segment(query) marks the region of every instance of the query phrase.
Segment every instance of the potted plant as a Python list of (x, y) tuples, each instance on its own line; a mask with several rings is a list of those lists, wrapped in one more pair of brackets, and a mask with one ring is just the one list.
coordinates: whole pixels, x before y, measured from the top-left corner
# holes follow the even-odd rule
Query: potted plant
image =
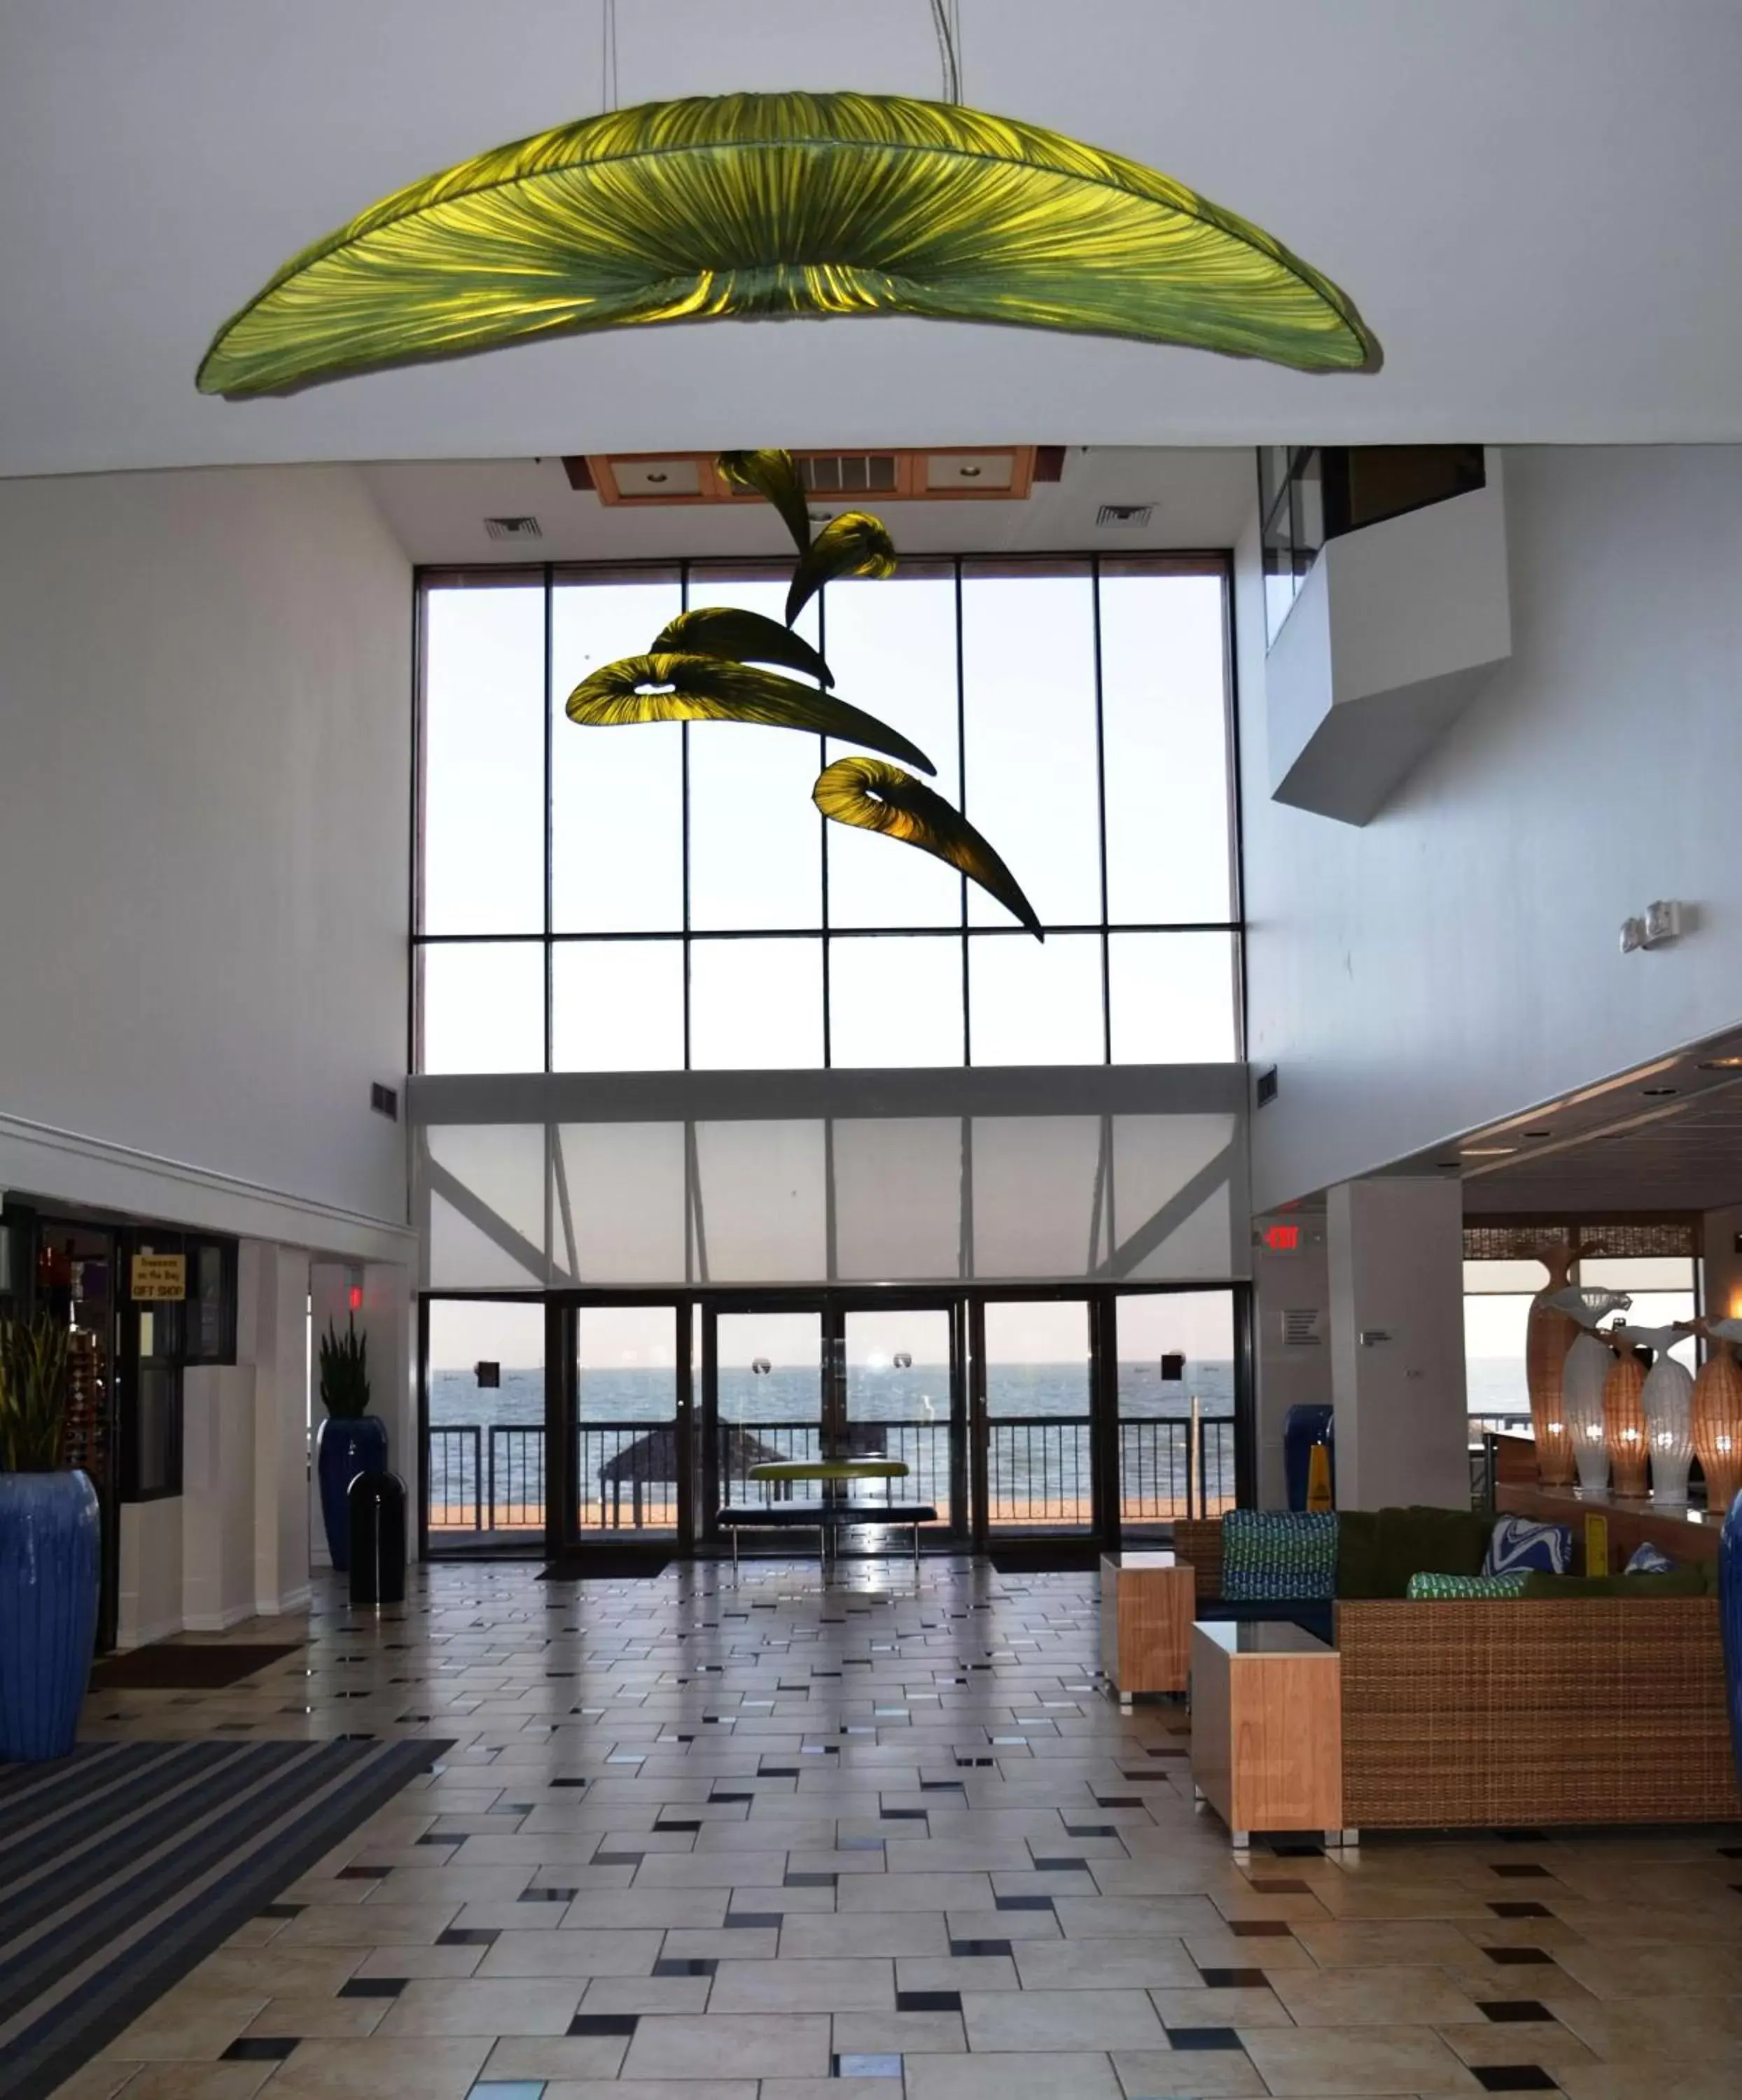
[(0, 1763), (62, 1758), (72, 1750), (92, 1658), (97, 1614), (100, 1528), (97, 1496), (87, 1475), (63, 1462), (63, 1433), (69, 1396), (69, 1339), (66, 1326), (44, 1317), (33, 1323), (0, 1320)]
[(339, 1336), (332, 1319), (319, 1344), (319, 1391), (326, 1414), (316, 1433), (316, 1467), (324, 1524), (332, 1564), (341, 1573), (349, 1570), (347, 1490), (357, 1475), (387, 1471), (387, 1438), (385, 1423), (369, 1412), (370, 1393), (366, 1337), (356, 1335), (354, 1314), (348, 1317), (347, 1334)]

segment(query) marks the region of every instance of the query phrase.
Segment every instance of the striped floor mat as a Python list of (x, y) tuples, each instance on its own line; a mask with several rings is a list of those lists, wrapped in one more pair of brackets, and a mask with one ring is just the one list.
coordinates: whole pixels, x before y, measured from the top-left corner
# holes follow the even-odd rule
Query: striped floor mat
[(66, 1760), (41, 1766), (0, 1766), (0, 2093), (7, 2100), (41, 2100), (188, 1970), (449, 1746), (427, 1740), (342, 1740), (318, 1742), (102, 1743), (83, 1745)]

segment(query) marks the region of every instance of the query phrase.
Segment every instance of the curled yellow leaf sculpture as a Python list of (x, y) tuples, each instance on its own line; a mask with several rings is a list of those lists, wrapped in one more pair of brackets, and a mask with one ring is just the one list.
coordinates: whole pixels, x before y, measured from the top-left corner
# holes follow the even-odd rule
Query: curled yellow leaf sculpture
[(780, 623), (749, 610), (724, 607), (697, 607), (677, 615), (654, 638), (651, 654), (697, 654), (747, 664), (776, 664), (814, 678), (822, 686), (833, 685), (833, 678), (825, 660), (811, 645)]
[(1010, 911), (1039, 940), (1045, 940), (1040, 920), (1005, 862), (977, 830), (946, 801), (896, 765), (852, 756), (827, 767), (814, 786), (813, 798), (824, 816), (837, 823), (877, 832), (921, 849), (957, 868)]
[(821, 690), (802, 685), (758, 668), (701, 655), (657, 654), (618, 660), (599, 668), (573, 690), (564, 707), (569, 720), (586, 727), (663, 721), (730, 721), (800, 730), (867, 746), (903, 760), (929, 774), (936, 770), (924, 752), (888, 726)]
[(292, 258), (218, 332), (197, 377), (201, 391), (241, 397), (382, 368), (597, 329), (741, 317), (897, 315), (1011, 324), (1193, 346), (1316, 372), (1374, 372), (1382, 350), (1346, 294), (1267, 232), (1160, 172), (1036, 125), (930, 100), (847, 93), (774, 93), (683, 99), (596, 115), (491, 151), (395, 192)]
[(895, 573), (897, 561), (892, 540), (881, 521), (864, 512), (847, 511), (831, 519), (801, 555), (789, 590), (784, 614), (789, 627), (818, 589), (829, 582), (850, 577), (887, 578)]
[(716, 464), (723, 477), (733, 485), (762, 496), (779, 511), (802, 557), (808, 549), (811, 536), (807, 493), (793, 456), (785, 449), (767, 448), (746, 451), (729, 451), (718, 454)]

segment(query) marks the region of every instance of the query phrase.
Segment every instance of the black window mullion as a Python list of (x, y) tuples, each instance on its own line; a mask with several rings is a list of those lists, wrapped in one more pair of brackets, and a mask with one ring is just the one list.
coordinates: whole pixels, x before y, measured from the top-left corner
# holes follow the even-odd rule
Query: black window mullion
[[(690, 792), (690, 728), (687, 721), (680, 726), (682, 889), (683, 1068), (686, 1072), (692, 1070), (691, 880)], [(680, 611), (689, 610), (691, 565), (687, 559), (680, 564)]]
[[(963, 565), (959, 556), (953, 560), (955, 659), (958, 768), (958, 800), (962, 816), (968, 816), (966, 740), (964, 607)], [(962, 1017), (962, 1061), (965, 1067), (972, 1064), (967, 880), (965, 874), (959, 878), (959, 907), (961, 925)]]
[(554, 839), (553, 802), (554, 567), (547, 562), (543, 570), (543, 793), (544, 818), (543, 867), (544, 1064), (546, 1074), (554, 1070), (554, 950), (552, 946)]
[(1091, 557), (1090, 567), (1099, 869), (1100, 946), (1103, 1035), (1103, 1063), (1112, 1064), (1110, 973), (1109, 905), (1103, 686), (1103, 652), (1100, 589), (1101, 569), (1099, 556)]
[[(821, 974), (823, 1069), (832, 1067), (831, 942), (830, 939), (829, 823), (819, 810), (817, 817), (820, 861)], [(827, 588), (818, 593), (818, 651), (827, 660)], [(820, 736), (818, 746), (820, 771), (828, 766), (827, 738)]]

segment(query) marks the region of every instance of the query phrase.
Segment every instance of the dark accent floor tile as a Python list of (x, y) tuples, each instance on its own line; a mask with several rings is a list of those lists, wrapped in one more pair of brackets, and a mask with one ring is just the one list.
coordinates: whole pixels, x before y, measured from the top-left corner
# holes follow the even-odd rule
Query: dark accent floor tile
[(1543, 1949), (1532, 1947), (1489, 1947), (1483, 1950), (1489, 1960), (1500, 1965), (1552, 1965), (1554, 1957)]
[(1201, 1967), (1200, 1971), (1205, 1986), (1213, 1988), (1267, 1988), (1268, 1977), (1260, 1967)]
[(418, 1846), (449, 1847), (456, 1846), (463, 1841), (456, 1838), (450, 1838), (432, 1832), (420, 1835), (415, 1842)]
[(1012, 1952), (1012, 1943), (1007, 1939), (988, 1938), (984, 1939), (952, 1939), (949, 1943), (950, 1956), (956, 1958), (992, 1957), (1010, 1957)]
[(921, 1791), (964, 1791), (963, 1782), (926, 1781), (922, 1780)]
[(956, 1991), (898, 1991), (896, 1994), (896, 2010), (900, 2013), (960, 2013), (962, 2010), (962, 1994)]
[(1166, 2031), (1170, 2045), (1175, 2050), (1215, 2050), (1239, 2051), (1242, 2047), (1236, 2030), (1231, 2027), (1209, 2027), (1192, 2028), (1170, 2028)]
[(1074, 1857), (1037, 1857), (1034, 1860), (1035, 1869), (1038, 1872), (1059, 1872), (1086, 1871), (1088, 1864), (1085, 1858)]
[(1052, 1911), (1054, 1899), (1050, 1895), (998, 1895), (994, 1898), (996, 1909), (1005, 1912), (1028, 1912)]
[(573, 1900), (577, 1893), (576, 1888), (560, 1886), (542, 1886), (523, 1890), (516, 1900), (524, 1903), (566, 1903)]
[(725, 1927), (728, 1929), (780, 1929), (784, 1921), (784, 1913), (736, 1912), (729, 1911), (724, 1921)]
[(350, 1865), (340, 1869), (336, 1878), (342, 1881), (380, 1881), (385, 1879), (391, 1870), (388, 1867), (366, 1865)]
[(1478, 2001), (1479, 2008), (1487, 2018), (1494, 2023), (1549, 2022), (1554, 2017), (1545, 2006), (1537, 2001), (1525, 1999), (1514, 2001)]
[(1233, 1936), (1249, 1938), (1292, 1936), (1292, 1927), (1286, 1921), (1258, 1920), (1229, 1921), (1227, 1929)]
[(700, 1820), (684, 1819), (668, 1820), (656, 1820), (652, 1827), (656, 1833), (698, 1833), (703, 1826)]
[(232, 2041), (222, 2053), (222, 2059), (229, 2061), (281, 2062), (290, 2057), (298, 2045), (300, 2037), (241, 2036)]
[(1115, 1808), (1139, 1807), (1143, 1805), (1139, 1797), (1103, 1797), (1095, 1796), (1097, 1806), (1104, 1809)]
[(760, 1768), (758, 1774), (758, 1777), (787, 1779), (797, 1779), (801, 1776), (798, 1767), (764, 1767)]
[(259, 1917), (276, 1919), (289, 1919), (299, 1916), (306, 1906), (298, 1903), (279, 1901), (266, 1904), (255, 1914)]
[(807, 1887), (817, 1888), (834, 1886), (838, 1877), (832, 1873), (789, 1873), (784, 1877), (784, 1886), (797, 1888)]
[(572, 2036), (633, 2036), (636, 2032), (640, 2015), (632, 2014), (590, 2014), (577, 2013), (571, 2019), (566, 2032)]
[(642, 1851), (595, 1852), (590, 1864), (596, 1865), (617, 1866), (623, 1865), (639, 1866), (646, 1855)]
[(341, 1997), (356, 1998), (396, 1998), (403, 1990), (406, 1979), (356, 1977), (349, 1979), (341, 1986), (337, 1995)]
[(713, 1793), (709, 1798), (711, 1804), (753, 1804), (756, 1797), (752, 1793), (736, 1792)]
[(1536, 1901), (1491, 1901), (1487, 1907), (1498, 1917), (1512, 1919), (1551, 1917), (1554, 1914), (1545, 1905)]
[(1302, 1880), (1274, 1878), (1252, 1878), (1249, 1885), (1254, 1892), (1267, 1895), (1311, 1894), (1311, 1884)]
[(1094, 1825), (1076, 1826), (1067, 1824), (1065, 1829), (1067, 1835), (1074, 1838), (1108, 1838), (1117, 1835), (1116, 1826)]
[(927, 1811), (917, 1809), (892, 1809), (884, 1808), (880, 1811), (881, 1820), (922, 1820), (926, 1819)]
[(1550, 2092), (1561, 2090), (1546, 2071), (1536, 2065), (1470, 2067), (1474, 2075), (1484, 2089), (1491, 2092)]
[(691, 1957), (688, 1958), (670, 1957), (656, 1960), (652, 1971), (655, 1977), (713, 1977), (716, 1972), (718, 1963), (714, 1958)]
[(1550, 1869), (1536, 1863), (1492, 1864), (1490, 1870), (1498, 1876), (1509, 1878), (1552, 1878)]
[(585, 1788), (589, 1783), (589, 1779), (582, 1776), (559, 1776), (552, 1779), (549, 1783), (553, 1788), (573, 1789)]
[(436, 1944), (451, 1946), (489, 1946), (493, 1944), (498, 1936), (497, 1930), (488, 1928), (461, 1928), (449, 1927), (438, 1935)]

